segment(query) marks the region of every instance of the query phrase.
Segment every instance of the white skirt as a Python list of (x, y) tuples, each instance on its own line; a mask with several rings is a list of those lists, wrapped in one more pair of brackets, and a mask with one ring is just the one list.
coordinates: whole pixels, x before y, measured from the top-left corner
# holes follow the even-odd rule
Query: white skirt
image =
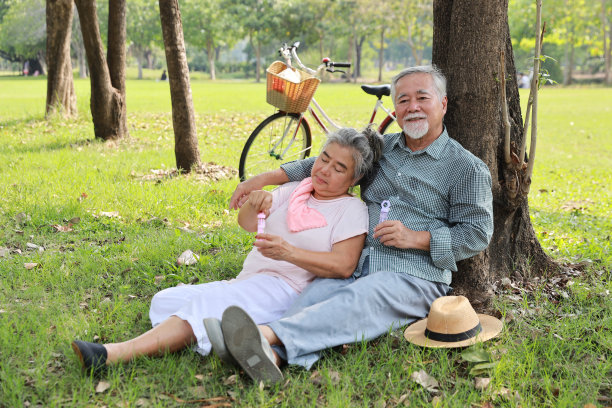
[(171, 316), (176, 316), (188, 322), (191, 326), (197, 341), (196, 351), (204, 355), (208, 355), (212, 349), (202, 319), (211, 317), (221, 319), (223, 311), (231, 305), (237, 305), (244, 309), (257, 324), (266, 324), (280, 318), (297, 297), (298, 293), (280, 278), (270, 276), (263, 274), (258, 274), (243, 280), (219, 281), (196, 285), (183, 285), (166, 289), (159, 292), (151, 300), (150, 317), (153, 328)]

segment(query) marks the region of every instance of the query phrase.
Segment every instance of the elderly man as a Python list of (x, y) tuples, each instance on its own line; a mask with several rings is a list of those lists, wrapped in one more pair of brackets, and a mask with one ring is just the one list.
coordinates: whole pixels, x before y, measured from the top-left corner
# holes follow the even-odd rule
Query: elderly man
[[(385, 147), (375, 173), (361, 191), (369, 213), (369, 231), (359, 264), (352, 277), (348, 279), (321, 279), (310, 285), (281, 319), (259, 327), (269, 344), (275, 346), (274, 361), (269, 357), (267, 363), (279, 363), (280, 359), (309, 368), (318, 360), (320, 351), (330, 347), (362, 340), (368, 340), (427, 316), (431, 303), (437, 298), (447, 294), (458, 261), (473, 256), (487, 247), (493, 231), (491, 177), (486, 165), (449, 136), (442, 122), (447, 108), (446, 79), (437, 68), (430, 66), (406, 68), (392, 79), (391, 89), (397, 120), (404, 132), (384, 135)], [(308, 174), (313, 159), (284, 164), (281, 169), (257, 176), (238, 185), (229, 205), (236, 208), (242, 196), (262, 186), (301, 179)], [(229, 350), (252, 349), (261, 339), (245, 336), (225, 337)], [(248, 357), (238, 361), (255, 380), (266, 379), (255, 367), (249, 367)], [(251, 324), (229, 315), (221, 324), (226, 326)], [(389, 203), (387, 220), (379, 223), (383, 200)], [(258, 351), (267, 348), (267, 344), (257, 345)], [(266, 353), (259, 352), (260, 357), (266, 360)]]

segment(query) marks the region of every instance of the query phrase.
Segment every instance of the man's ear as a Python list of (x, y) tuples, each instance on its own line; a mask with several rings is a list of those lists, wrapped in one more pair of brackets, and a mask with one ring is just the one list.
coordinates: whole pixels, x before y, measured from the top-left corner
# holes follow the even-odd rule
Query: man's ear
[(447, 96), (444, 96), (442, 99), (441, 104), (442, 102), (442, 108), (445, 115), (447, 111), (447, 104), (448, 100)]

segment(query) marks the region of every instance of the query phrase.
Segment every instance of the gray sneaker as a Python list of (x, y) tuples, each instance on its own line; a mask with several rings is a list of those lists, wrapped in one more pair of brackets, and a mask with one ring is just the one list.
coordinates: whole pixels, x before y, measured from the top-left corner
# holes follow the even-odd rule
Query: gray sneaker
[(224, 363), (231, 365), (238, 366), (238, 363), (228, 351), (225, 343), (220, 320), (215, 318), (204, 318), (203, 323), (214, 352)]
[(224, 312), (222, 317), (221, 326), (225, 340), (225, 343), (231, 355), (236, 359), (238, 363), (253, 380), (257, 383), (261, 382), (273, 384), (282, 381), (283, 377), (282, 373), (276, 364), (274, 354), (268, 342), (260, 331), (255, 323), (245, 311), (237, 306), (230, 306)]

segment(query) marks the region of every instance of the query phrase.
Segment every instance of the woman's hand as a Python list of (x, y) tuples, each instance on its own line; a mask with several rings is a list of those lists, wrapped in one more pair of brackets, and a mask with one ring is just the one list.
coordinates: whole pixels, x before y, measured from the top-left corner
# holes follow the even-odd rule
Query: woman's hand
[(258, 185), (255, 179), (248, 179), (238, 184), (230, 200), (229, 208), (237, 210), (242, 207), (248, 198), (250, 192), (257, 189), (260, 189), (264, 185)]
[(287, 174), (280, 168), (275, 170), (260, 174), (238, 184), (230, 199), (229, 208), (236, 210), (242, 207), (246, 201), (249, 193), (255, 190), (260, 190), (264, 187), (270, 185), (280, 185), (289, 181)]
[(272, 205), (273, 200), (273, 196), (270, 192), (262, 190), (257, 190), (249, 192), (247, 203), (253, 208), (256, 213), (263, 212), (268, 216)]
[(282, 238), (280, 236), (269, 234), (257, 234), (254, 245), (263, 256), (276, 260), (286, 261), (290, 262), (293, 247)]

